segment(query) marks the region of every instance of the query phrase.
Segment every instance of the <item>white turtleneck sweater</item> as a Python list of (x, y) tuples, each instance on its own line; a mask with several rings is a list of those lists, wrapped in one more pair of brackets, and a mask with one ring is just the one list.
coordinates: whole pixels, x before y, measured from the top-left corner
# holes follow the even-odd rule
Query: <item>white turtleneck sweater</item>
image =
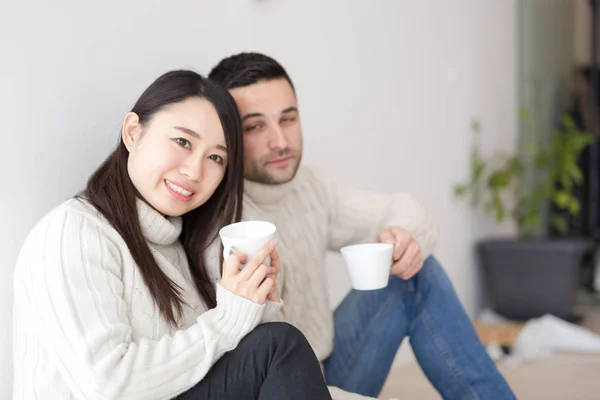
[(265, 220), (276, 224), (279, 241), (278, 249), (282, 262), (279, 284), (281, 296), (285, 302), (278, 318), (294, 325), (305, 334), (320, 361), (324, 361), (332, 352), (334, 332), (333, 315), (329, 302), (325, 259), (328, 250), (337, 251), (344, 246), (357, 243), (374, 242), (380, 229), (390, 226), (399, 226), (410, 232), (418, 243), (425, 258), (432, 254), (438, 234), (437, 226), (421, 204), (408, 194), (383, 194), (343, 188), (337, 185), (330, 179), (311, 169), (305, 167), (300, 169), (292, 181), (279, 185), (267, 185), (249, 181), (245, 181), (244, 220)]
[[(170, 399), (190, 388), (203, 379), (213, 364), (228, 351), (234, 349), (242, 338), (261, 322), (271, 320), (279, 311), (281, 303), (257, 304), (229, 292), (217, 284), (217, 307), (209, 311), (196, 291), (183, 248), (178, 240), (182, 226), (181, 218), (165, 218), (142, 201), (138, 201), (138, 215), (144, 235), (161, 270), (181, 288), (185, 306), (177, 327), (172, 327), (162, 318), (123, 239), (101, 215), (89, 204), (76, 200), (69, 200), (46, 215), (34, 228), (25, 241), (16, 266), (14, 278), (13, 356), (14, 362), (14, 399)], [(211, 279), (218, 282), (220, 245), (218, 240), (207, 250)]]

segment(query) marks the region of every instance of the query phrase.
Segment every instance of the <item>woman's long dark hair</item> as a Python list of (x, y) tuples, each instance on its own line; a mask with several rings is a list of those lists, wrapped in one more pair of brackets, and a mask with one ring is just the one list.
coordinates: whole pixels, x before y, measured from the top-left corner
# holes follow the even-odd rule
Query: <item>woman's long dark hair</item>
[[(216, 292), (206, 270), (204, 251), (216, 237), (221, 226), (241, 220), (243, 188), (243, 162), (242, 129), (236, 104), (228, 92), (217, 84), (191, 71), (180, 70), (166, 73), (153, 82), (143, 93), (131, 111), (137, 114), (142, 127), (148, 123), (154, 114), (171, 104), (180, 102), (192, 97), (207, 99), (215, 107), (224, 131), (228, 157), (227, 167), (223, 180), (209, 200), (201, 206), (183, 216), (183, 227), (180, 239), (186, 253), (190, 269), (198, 292), (209, 308), (216, 307)], [(127, 165), (129, 153), (121, 138), (117, 147), (91, 176), (81, 197), (86, 199), (101, 212), (122, 237), (137, 264), (153, 298), (165, 319), (175, 325), (177, 316), (181, 315), (183, 302), (179, 286), (169, 279), (157, 264), (143, 235), (138, 216), (136, 202), (137, 192), (128, 174)]]

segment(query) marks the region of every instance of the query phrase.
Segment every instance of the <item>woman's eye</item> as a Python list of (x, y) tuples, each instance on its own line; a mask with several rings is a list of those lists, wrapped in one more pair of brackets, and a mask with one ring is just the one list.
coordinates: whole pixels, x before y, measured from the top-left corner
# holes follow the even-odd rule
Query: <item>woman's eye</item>
[(224, 158), (221, 156), (216, 154), (212, 154), (214, 155), (209, 156), (210, 159), (218, 163), (219, 164), (224, 165)]
[(191, 144), (189, 140), (182, 138), (176, 138), (175, 141), (178, 145), (182, 147), (187, 149), (191, 148)]

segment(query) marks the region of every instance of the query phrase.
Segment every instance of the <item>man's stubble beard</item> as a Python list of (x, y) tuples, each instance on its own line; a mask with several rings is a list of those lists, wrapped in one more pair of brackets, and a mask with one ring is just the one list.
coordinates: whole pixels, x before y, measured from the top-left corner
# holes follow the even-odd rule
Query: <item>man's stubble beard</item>
[(265, 167), (266, 161), (260, 160), (253, 162), (248, 170), (245, 174), (245, 179), (256, 182), (271, 185), (283, 184), (292, 180), (296, 175), (299, 169), (302, 157), (302, 152), (295, 154), (293, 152), (283, 151), (284, 152), (277, 153), (275, 158), (290, 156), (294, 156), (293, 161), (296, 163), (293, 166), (293, 172), (290, 176), (283, 179), (279, 178), (275, 175), (270, 173)]

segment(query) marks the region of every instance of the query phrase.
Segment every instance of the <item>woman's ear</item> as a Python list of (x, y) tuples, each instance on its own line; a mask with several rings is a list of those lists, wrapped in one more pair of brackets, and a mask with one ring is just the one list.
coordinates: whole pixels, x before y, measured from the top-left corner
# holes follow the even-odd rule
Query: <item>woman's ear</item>
[(141, 124), (139, 122), (139, 117), (136, 113), (130, 112), (125, 116), (122, 127), (122, 139), (128, 151), (130, 152), (141, 136), (142, 130)]

